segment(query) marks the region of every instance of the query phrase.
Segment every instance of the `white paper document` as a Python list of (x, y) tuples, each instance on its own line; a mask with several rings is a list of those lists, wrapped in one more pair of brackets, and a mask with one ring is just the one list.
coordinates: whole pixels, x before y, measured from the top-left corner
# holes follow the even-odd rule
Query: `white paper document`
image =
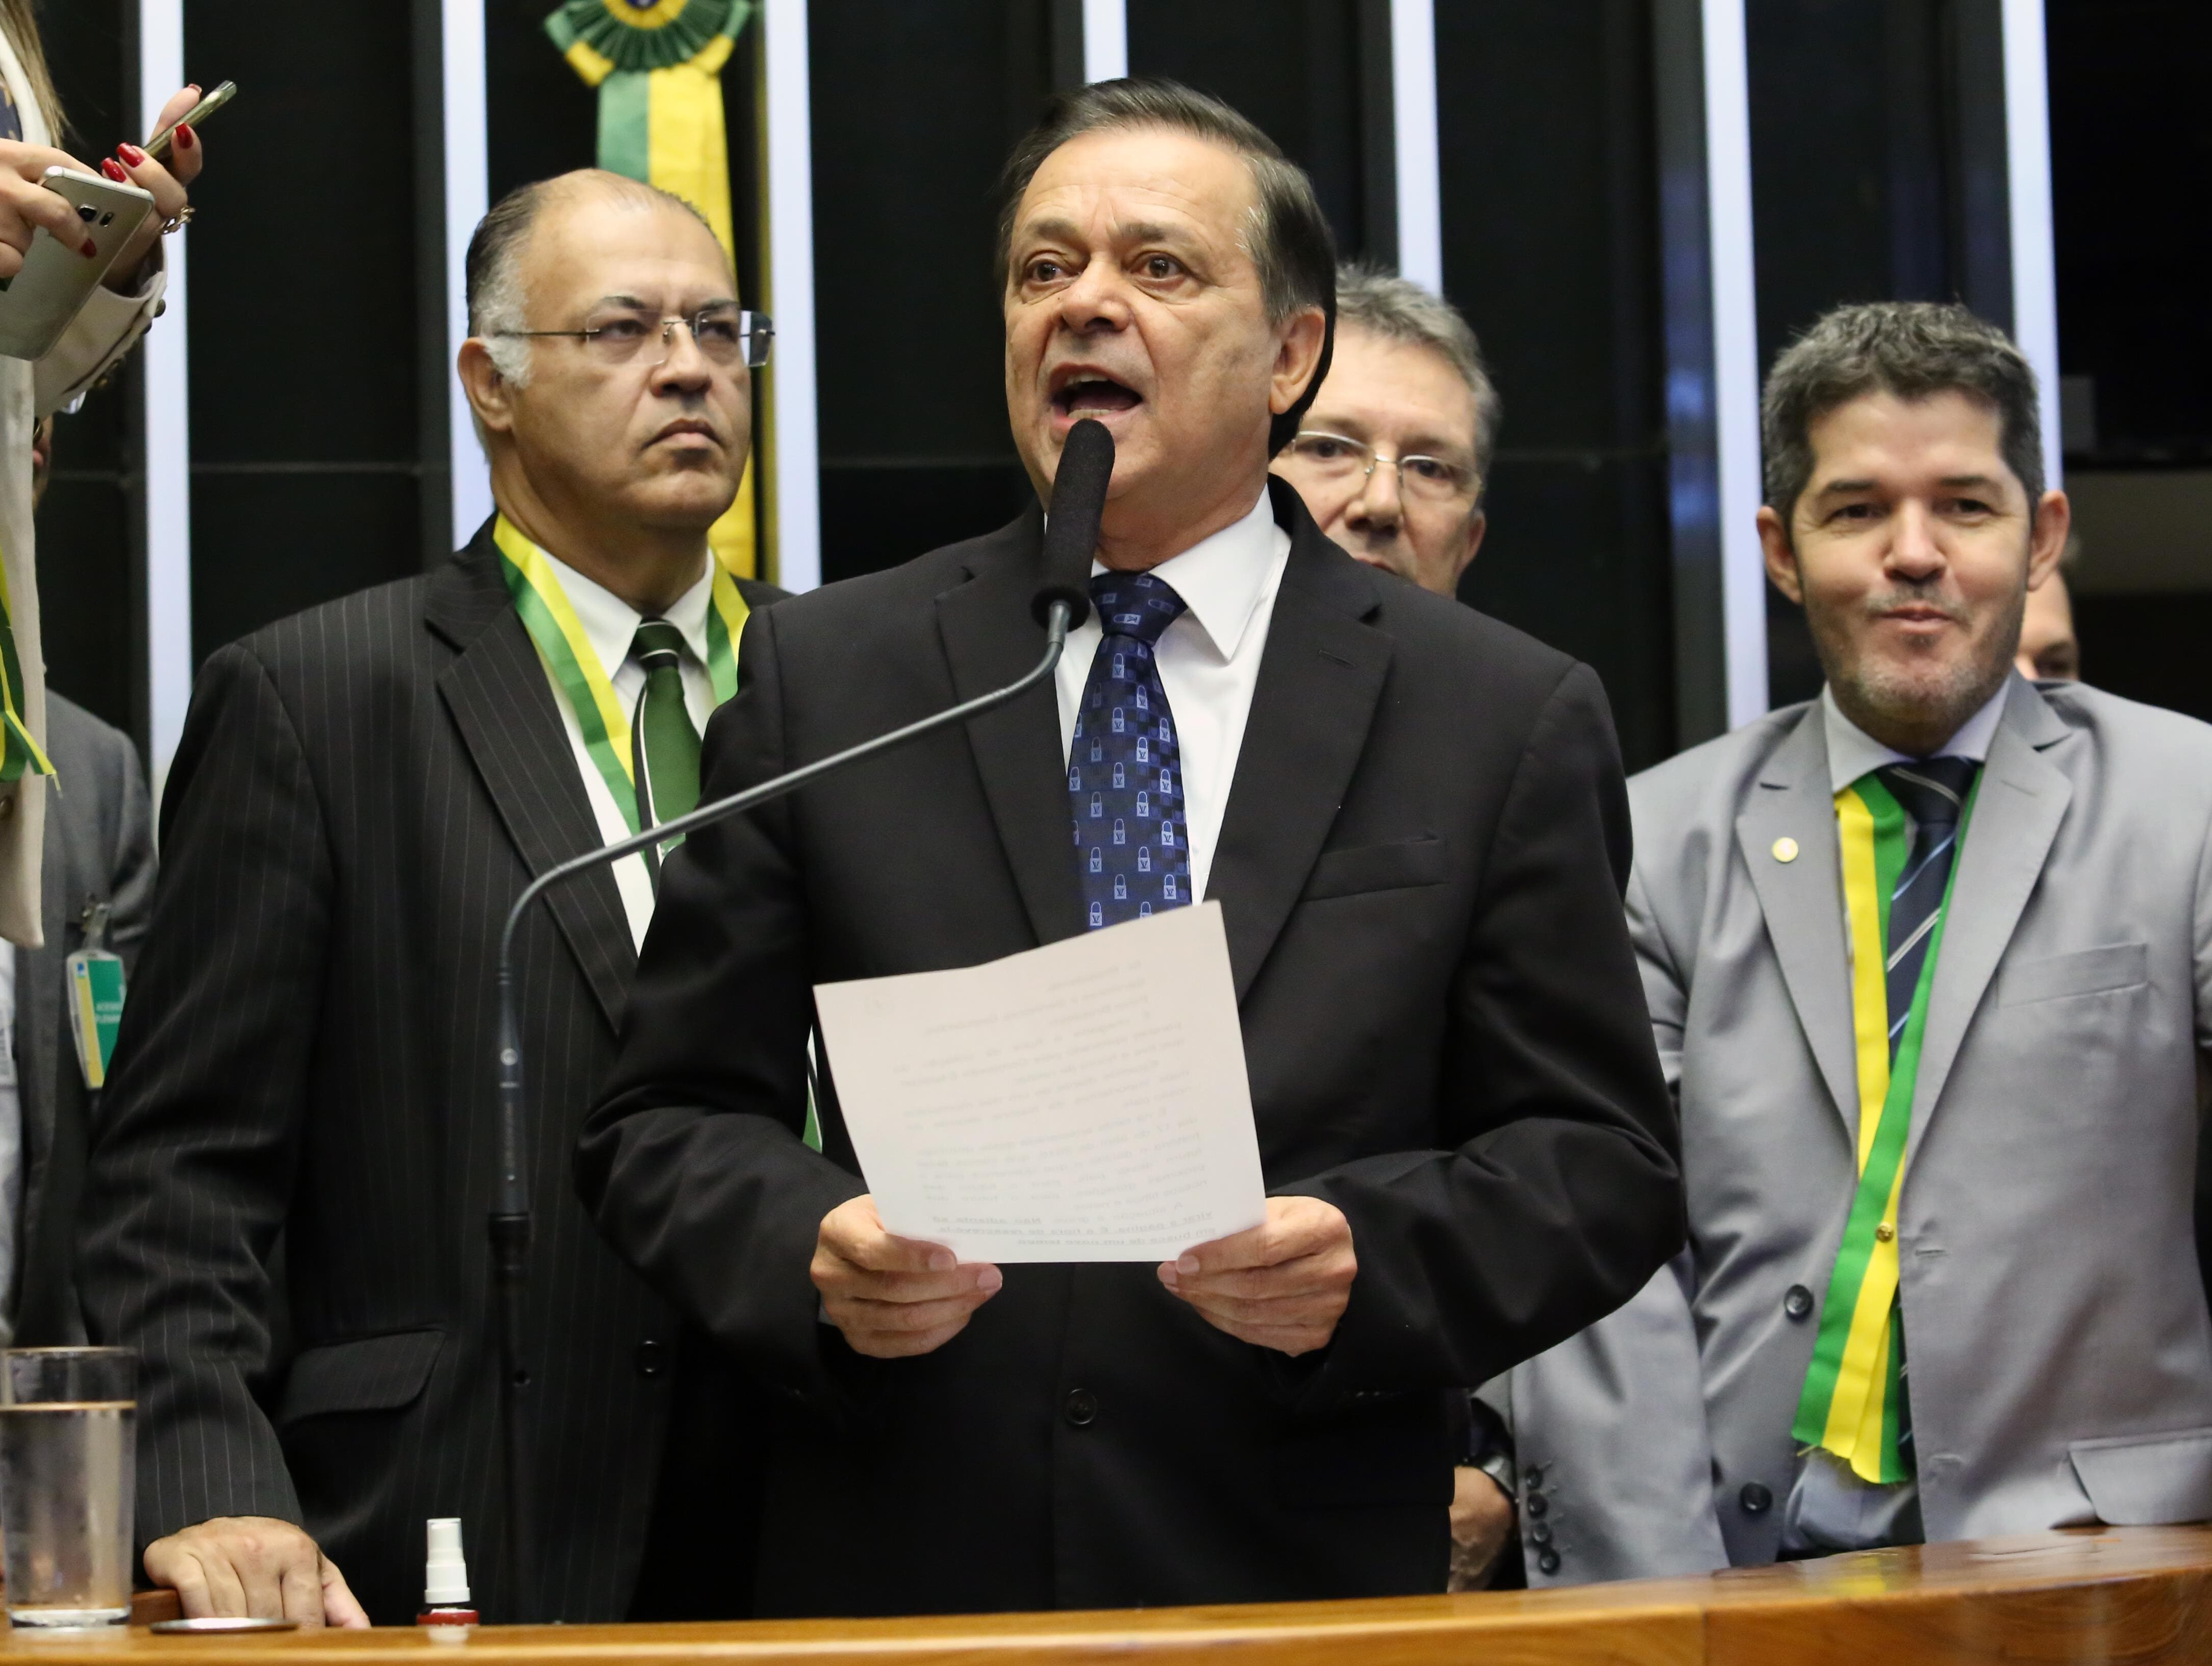
[(978, 967), (819, 985), (814, 994), (839, 1102), (881, 1220), (893, 1234), (946, 1244), (963, 1260), (1004, 1262), (1159, 1261), (1261, 1222), (1266, 1201), (1220, 904), (1207, 902), (1071, 939)]

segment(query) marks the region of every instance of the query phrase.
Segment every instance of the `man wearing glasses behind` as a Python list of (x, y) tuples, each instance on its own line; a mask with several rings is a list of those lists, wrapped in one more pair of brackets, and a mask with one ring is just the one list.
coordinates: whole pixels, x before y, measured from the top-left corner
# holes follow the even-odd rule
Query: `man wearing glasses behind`
[(1486, 527), (1482, 496), (1501, 409), (1472, 330), (1450, 304), (1406, 279), (1358, 264), (1346, 264), (1338, 273), (1338, 331), (1332, 367), (1295, 439), (1277, 458), (1273, 471), (1291, 483), (1325, 533), (1361, 561), (1388, 569), (1433, 593), (1450, 597), (1480, 546)]
[(138, 1525), (149, 1576), (180, 1591), (187, 1614), (287, 1615), (313, 1624), (404, 1623), (421, 1602), (427, 1517), (463, 1517), (477, 1605), (497, 1620), (706, 1617), (750, 1560), (753, 1486), (739, 1384), (599, 1241), (567, 1181), (576, 1125), (608, 1064), (659, 879), (642, 855), (558, 891), (522, 926), (517, 950), (528, 1090), (526, 1161), (536, 1205), (526, 1425), (537, 1498), (520, 1590), (501, 1568), (500, 1445), (484, 1227), (495, 1171), (493, 965), (502, 916), (532, 874), (696, 802), (701, 729), (733, 689), (746, 612), (782, 593), (727, 574), (710, 556), (706, 532), (734, 499), (750, 447), (750, 369), (765, 362), (769, 321), (740, 309), (728, 258), (704, 222), (678, 199), (615, 175), (586, 172), (521, 188), (485, 217), (467, 252), (471, 330), (458, 362), (489, 462), (498, 516), (440, 569), (286, 619), (216, 654), (203, 670), (163, 804), (164, 869), (89, 1167), (79, 1260), (93, 1336), (140, 1350)]
[[(1407, 278), (1352, 262), (1337, 271), (1338, 331), (1332, 367), (1296, 437), (1274, 462), (1274, 471), (1292, 483), (1327, 534), (1363, 562), (1388, 569), (1439, 595), (1454, 596), (1487, 530), (1483, 494), (1502, 408), (1472, 329), (1452, 304)], [(1487, 1583), (1513, 1529), (1512, 1444), (1504, 1418), (1481, 1399), (1469, 1394), (1453, 1409), (1458, 1450), (1451, 1511), (1451, 1590), (1479, 1589)]]

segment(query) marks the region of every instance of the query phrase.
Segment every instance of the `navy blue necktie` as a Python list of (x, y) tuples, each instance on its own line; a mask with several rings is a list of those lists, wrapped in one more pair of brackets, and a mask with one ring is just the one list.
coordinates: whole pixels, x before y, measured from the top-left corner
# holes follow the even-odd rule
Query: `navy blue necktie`
[(1886, 970), (1890, 1052), (1894, 1061), (1921, 978), (1931, 934), (1939, 921), (1956, 856), (1959, 823), (1979, 766), (1970, 759), (1942, 757), (1912, 763), (1886, 766), (1874, 772), (1915, 824), (1910, 850), (1890, 901)]
[(1068, 763), (1074, 849), (1089, 927), (1112, 926), (1192, 902), (1187, 825), (1177, 737), (1154, 654), (1158, 638), (1187, 606), (1170, 586), (1152, 575), (1108, 573), (1092, 577), (1090, 588), (1103, 630), (1079, 706)]

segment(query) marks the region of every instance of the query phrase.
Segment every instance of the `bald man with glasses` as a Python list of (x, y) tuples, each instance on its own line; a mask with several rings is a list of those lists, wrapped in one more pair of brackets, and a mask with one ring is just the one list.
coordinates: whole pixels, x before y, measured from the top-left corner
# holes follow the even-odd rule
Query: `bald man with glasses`
[(631, 858), (557, 892), (522, 925), (516, 950), (528, 1075), (525, 1154), (535, 1204), (525, 1435), (535, 1460), (536, 1506), (520, 1582), (505, 1571), (485, 1222), (494, 1181), (493, 964), (505, 912), (534, 874), (695, 804), (705, 721), (733, 691), (746, 617), (783, 593), (728, 573), (710, 552), (707, 531), (733, 502), (750, 445), (750, 370), (765, 361), (769, 324), (741, 307), (727, 256), (688, 205), (635, 181), (590, 172), (522, 188), (488, 215), (468, 251), (469, 337), (458, 367), (489, 464), (496, 515), (439, 569), (284, 620), (212, 655), (201, 675), (163, 804), (165, 866), (86, 1183), (81, 1278), (94, 1337), (141, 1352), (138, 1520), (149, 1576), (180, 1591), (186, 1614), (283, 1615), (313, 1624), (405, 1623), (422, 1595), (426, 1517), (463, 1517), (477, 1607), (495, 1620), (712, 1617), (744, 1613), (757, 1486), (744, 1384), (600, 1240), (565, 1182), (586, 1098), (609, 1065), (660, 878), (651, 857)]

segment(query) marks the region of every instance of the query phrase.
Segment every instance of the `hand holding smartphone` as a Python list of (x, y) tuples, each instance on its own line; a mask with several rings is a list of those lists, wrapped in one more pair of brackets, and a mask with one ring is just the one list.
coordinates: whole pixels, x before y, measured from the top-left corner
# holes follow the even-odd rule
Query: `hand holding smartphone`
[(143, 147), (145, 154), (156, 161), (165, 161), (171, 151), (177, 127), (189, 125), (196, 130), (236, 94), (237, 88), (234, 82), (225, 81), (204, 97), (177, 121), (161, 129)]
[(63, 242), (43, 225), (36, 231), (20, 271), (11, 279), (0, 279), (0, 356), (35, 361), (49, 351), (155, 207), (153, 195), (132, 184), (121, 184), (72, 168), (55, 167), (45, 170), (41, 184), (71, 206), (92, 252)]

